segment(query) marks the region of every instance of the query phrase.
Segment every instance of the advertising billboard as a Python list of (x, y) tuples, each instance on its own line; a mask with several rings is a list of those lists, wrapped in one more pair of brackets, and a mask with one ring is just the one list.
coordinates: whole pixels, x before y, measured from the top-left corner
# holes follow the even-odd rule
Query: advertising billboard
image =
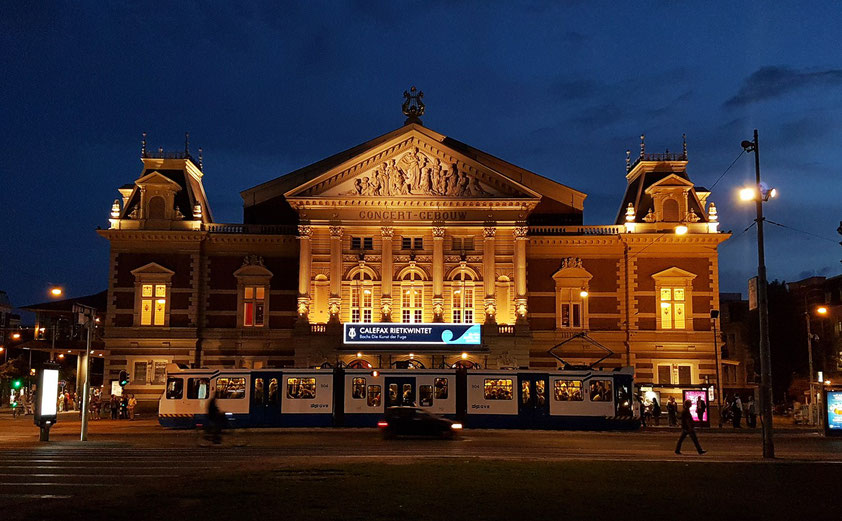
[[(707, 424), (709, 420), (708, 394), (707, 390), (701, 389), (703, 390), (684, 390), (683, 393), (684, 401), (689, 400), (693, 403), (692, 404), (690, 409), (691, 415), (696, 422)], [(704, 405), (704, 410), (701, 416), (699, 415), (698, 406), (700, 398)]]
[(842, 391), (829, 391), (826, 393), (827, 427), (828, 434), (842, 436)]
[(343, 328), (344, 344), (361, 345), (394, 344), (423, 345), (436, 345), (477, 346), (481, 345), (481, 324), (447, 324), (377, 323), (344, 323)]

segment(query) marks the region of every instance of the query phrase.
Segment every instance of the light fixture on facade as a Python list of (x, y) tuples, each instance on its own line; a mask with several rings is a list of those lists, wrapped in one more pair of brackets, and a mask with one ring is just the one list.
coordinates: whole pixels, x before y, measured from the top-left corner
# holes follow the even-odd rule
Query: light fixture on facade
[(828, 309), (824, 306), (821, 306), (816, 309), (817, 314), (824, 315), (828, 313)]
[(411, 360), (414, 359), (414, 355), (415, 357), (414, 353), (409, 353), (409, 357)]
[(357, 358), (362, 358), (363, 355), (362, 352), (357, 352), (356, 355)]
[(579, 296), (580, 294), (580, 297), (584, 298), (588, 297), (589, 293), (584, 287), (580, 290)]
[(683, 235), (687, 233), (689, 228), (685, 225), (678, 225), (680, 226), (676, 226), (674, 231), (676, 235)]
[(203, 211), (201, 203), (198, 202), (194, 204), (193, 210), (193, 214), (194, 220), (200, 220), (202, 219)]
[(461, 358), (464, 360), (465, 360), (469, 357), (468, 356), (467, 352), (462, 352), (461, 354)]
[(120, 208), (120, 204), (118, 199), (115, 199), (112, 205), (110, 214), (112, 219), (118, 219), (120, 216), (121, 211)]
[(21, 337), (20, 333), (13, 333), (11, 336), (11, 338), (15, 340), (19, 340)]

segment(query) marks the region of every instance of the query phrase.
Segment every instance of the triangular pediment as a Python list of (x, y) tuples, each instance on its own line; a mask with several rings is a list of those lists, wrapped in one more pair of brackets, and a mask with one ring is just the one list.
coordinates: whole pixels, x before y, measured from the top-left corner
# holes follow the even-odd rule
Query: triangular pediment
[(686, 179), (676, 174), (670, 174), (649, 186), (645, 191), (648, 195), (659, 189), (668, 188), (681, 188), (685, 190), (693, 189), (693, 183)]
[(176, 182), (160, 173), (156, 171), (150, 173), (143, 176), (135, 181), (136, 186), (148, 186), (152, 185), (169, 187), (175, 191), (181, 190), (181, 186)]
[(528, 187), (469, 157), (416, 129), (411, 128), (393, 139), (363, 152), (335, 167), (284, 193), (287, 199), (302, 198), (383, 197), (433, 198), (438, 199), (458, 198), (497, 199), (539, 199), (541, 195)]
[(150, 281), (154, 281), (169, 280), (175, 273), (175, 272), (157, 263), (153, 262), (130, 271), (132, 275), (143, 280)]
[(672, 267), (657, 273), (650, 276), (656, 280), (677, 279), (694, 279), (697, 275), (692, 273), (676, 267)]

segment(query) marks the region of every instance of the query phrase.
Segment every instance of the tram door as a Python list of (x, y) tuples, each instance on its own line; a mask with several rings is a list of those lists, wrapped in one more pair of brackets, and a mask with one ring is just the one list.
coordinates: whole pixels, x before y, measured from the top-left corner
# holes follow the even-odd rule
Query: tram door
[(518, 407), (519, 415), (523, 427), (529, 427), (538, 428), (546, 426), (549, 418), (548, 379), (547, 375), (524, 374), (520, 374), (518, 380), (519, 387), (518, 391), (519, 403)]
[(416, 400), (416, 389), (414, 377), (385, 377), (386, 391), (386, 407), (397, 406), (413, 406), (417, 405)]
[(275, 426), (280, 424), (282, 380), (280, 372), (253, 372), (250, 411), (251, 423), (255, 425)]

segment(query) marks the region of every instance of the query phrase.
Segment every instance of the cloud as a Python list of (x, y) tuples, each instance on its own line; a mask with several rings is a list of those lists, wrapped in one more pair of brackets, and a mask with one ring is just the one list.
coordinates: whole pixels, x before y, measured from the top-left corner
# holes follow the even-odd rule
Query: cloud
[(831, 69), (815, 71), (795, 70), (787, 67), (767, 66), (759, 69), (746, 78), (737, 94), (725, 102), (725, 107), (731, 108), (743, 106), (768, 99), (777, 98), (798, 90), (816, 86), (831, 86), (842, 85), (842, 69)]

